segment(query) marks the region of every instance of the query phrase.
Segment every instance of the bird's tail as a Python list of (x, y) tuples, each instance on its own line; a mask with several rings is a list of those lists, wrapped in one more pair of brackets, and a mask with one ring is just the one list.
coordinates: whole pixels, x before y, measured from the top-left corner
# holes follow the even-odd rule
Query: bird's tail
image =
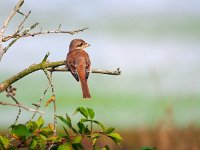
[(87, 80), (85, 79), (80, 79), (82, 89), (83, 97), (84, 98), (91, 98), (90, 92), (88, 87)]

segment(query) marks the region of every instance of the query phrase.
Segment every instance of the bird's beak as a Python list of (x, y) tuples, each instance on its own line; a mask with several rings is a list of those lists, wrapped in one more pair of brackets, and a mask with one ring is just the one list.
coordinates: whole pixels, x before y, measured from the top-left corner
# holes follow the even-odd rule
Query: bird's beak
[(90, 44), (86, 43), (84, 47), (85, 47), (85, 48), (90, 46)]

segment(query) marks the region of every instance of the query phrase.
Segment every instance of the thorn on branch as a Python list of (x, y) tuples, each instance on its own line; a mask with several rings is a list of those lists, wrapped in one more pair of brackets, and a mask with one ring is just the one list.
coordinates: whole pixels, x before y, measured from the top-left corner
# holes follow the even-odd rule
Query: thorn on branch
[(21, 31), (23, 27), (22, 26), (27, 19), (31, 13), (31, 11), (29, 11), (27, 15), (24, 15), (25, 17), (19, 25), (16, 32), (20, 33), (18, 32)]
[(71, 35), (73, 35), (79, 32), (83, 32), (85, 30), (90, 29), (87, 27), (85, 28), (73, 31), (70, 32)]
[(47, 53), (44, 58), (43, 57), (42, 63), (47, 61), (47, 59), (50, 54), (50, 52), (47, 52)]
[(18, 13), (23, 16), (27, 16), (26, 15), (18, 10), (17, 13)]
[(58, 31), (60, 31), (61, 25), (61, 23), (58, 28)]

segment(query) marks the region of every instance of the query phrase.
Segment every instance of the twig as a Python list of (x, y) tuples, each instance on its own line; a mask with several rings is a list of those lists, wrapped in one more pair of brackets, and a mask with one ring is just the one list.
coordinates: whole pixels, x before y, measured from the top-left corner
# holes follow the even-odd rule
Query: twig
[[(51, 100), (53, 100), (54, 108), (54, 135), (56, 135), (56, 127), (57, 123), (56, 110), (56, 98), (55, 89), (53, 83), (52, 76), (52, 72), (50, 72), (50, 76), (47, 69), (48, 68), (43, 68), (43, 70), (47, 78), (52, 91), (52, 95)], [(48, 52), (45, 56), (42, 61), (42, 63), (46, 63), (47, 61), (47, 59), (50, 53)]]
[[(0, 84), (0, 92), (3, 92), (4, 91), (11, 85), (15, 82), (31, 73), (32, 73), (39, 70), (44, 70), (42, 69), (47, 68), (48, 71), (56, 71), (56, 70), (55, 66), (56, 67), (60, 66), (65, 65), (65, 61), (63, 60), (64, 61), (50, 62), (42, 62), (38, 64), (35, 64), (22, 71), (6, 80), (1, 83)], [(91, 73), (98, 73), (112, 75), (120, 75), (121, 73), (122, 72), (118, 69), (115, 71), (102, 70), (96, 69), (92, 69)], [(68, 71), (68, 69), (65, 70)]]
[(14, 96), (16, 93), (16, 88), (14, 88), (11, 86), (9, 86), (6, 90), (6, 94), (7, 92), (6, 96), (9, 97), (11, 97), (12, 101), (13, 99), (14, 101), (18, 107), (19, 108), (17, 116), (15, 120), (14, 124), (17, 124), (19, 117), (21, 114), (21, 107), (18, 105), (20, 104)]
[(10, 97), (14, 100), (16, 104), (19, 108), (17, 116), (15, 120), (14, 124), (17, 124), (19, 117), (21, 114), (21, 108), (20, 104), (15, 97), (8, 92), (7, 93), (9, 96)]
[(4, 22), (4, 23), (1, 29), (1, 32), (4, 33), (9, 23), (15, 14), (20, 8), (23, 4), (24, 2), (24, 0), (19, 0), (19, 2), (18, 2), (13, 10)]
[[(21, 37), (16, 35), (18, 34), (12, 36), (14, 37), (11, 38), (15, 38), (9, 43), (9, 45), (3, 49), (4, 53), (6, 53), (9, 48)], [(22, 32), (22, 35), (24, 35), (28, 34), (28, 32), (36, 27), (39, 23), (37, 23), (33, 24), (30, 28), (28, 28)]]
[(21, 104), (17, 105), (19, 104), (14, 104), (5, 102), (1, 102), (0, 100), (0, 105), (6, 105), (19, 107), (19, 106), (25, 110), (33, 112), (35, 112), (39, 113), (44, 114), (44, 112), (39, 110), (34, 110), (36, 109), (29, 108), (25, 106), (24, 106)]
[[(37, 103), (38, 104), (32, 104), (37, 107), (36, 108), (35, 110), (38, 110), (41, 105), (41, 103), (44, 98), (44, 97), (46, 94), (49, 88), (49, 84), (43, 93), (41, 97)], [(35, 116), (37, 112), (35, 112), (32, 117), (31, 119), (32, 121)]]
[(52, 91), (52, 95), (54, 107), (54, 135), (56, 135), (56, 127), (57, 123), (56, 110), (56, 97), (55, 90), (52, 79), (52, 73), (51, 71), (49, 76), (47, 69), (42, 70), (44, 71), (45, 75), (46, 75), (50, 86)]
[(15, 120), (14, 124), (18, 124), (17, 123), (19, 119), (20, 114), (21, 116), (21, 107), (19, 105), (19, 108), (17, 116)]
[[(72, 31), (67, 31), (59, 30), (59, 27), (58, 30), (45, 31), (39, 30), (41, 31), (33, 33), (19, 34), (15, 35), (15, 37), (23, 38), (24, 37), (33, 37), (38, 35), (53, 34), (59, 34), (57, 33), (62, 34), (69, 34), (73, 35), (77, 33), (82, 32), (85, 30), (89, 29), (90, 28), (85, 28)], [(2, 41), (5, 42), (11, 39), (12, 37), (13, 39), (13, 35), (10, 35), (3, 37)]]
[[(107, 70), (93, 69), (91, 69), (91, 73), (105, 74), (110, 75), (121, 75), (121, 73), (120, 68), (117, 68), (117, 69), (113, 71)], [(55, 68), (51, 67), (53, 68), (48, 68), (48, 71), (52, 72), (56, 71), (57, 72), (64, 72), (69, 71), (69, 69), (65, 67), (61, 68)]]
[(7, 45), (4, 49), (3, 47), (3, 50), (5, 54), (9, 48), (20, 38), (15, 38), (15, 39), (11, 41), (8, 45), (8, 47)]
[(17, 29), (16, 33), (20, 33), (19, 32), (22, 28), (22, 26), (27, 19), (31, 13), (31, 11), (29, 11), (27, 15), (23, 15), (25, 16), (21, 23), (19, 25)]
[(23, 4), (24, 2), (24, 0), (19, 0), (19, 1), (15, 6), (13, 10), (11, 12), (7, 18), (4, 22), (2, 28), (1, 26), (0, 35), (0, 61), (2, 57), (4, 53), (4, 52), (2, 44), (3, 40), (3, 35), (9, 23), (13, 17)]

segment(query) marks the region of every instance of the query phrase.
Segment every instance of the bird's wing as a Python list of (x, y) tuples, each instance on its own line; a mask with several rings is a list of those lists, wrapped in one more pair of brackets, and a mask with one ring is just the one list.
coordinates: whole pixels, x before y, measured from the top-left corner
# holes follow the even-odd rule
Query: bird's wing
[(78, 81), (79, 81), (78, 73), (77, 72), (74, 61), (69, 55), (67, 58), (67, 62), (66, 60), (67, 63), (66, 64), (74, 78)]
[(72, 72), (71, 70), (71, 73), (78, 82), (79, 80), (78, 73), (76, 72)]
[(90, 71), (91, 63), (90, 59), (88, 54), (86, 52), (86, 65), (85, 74), (85, 78), (88, 79)]

